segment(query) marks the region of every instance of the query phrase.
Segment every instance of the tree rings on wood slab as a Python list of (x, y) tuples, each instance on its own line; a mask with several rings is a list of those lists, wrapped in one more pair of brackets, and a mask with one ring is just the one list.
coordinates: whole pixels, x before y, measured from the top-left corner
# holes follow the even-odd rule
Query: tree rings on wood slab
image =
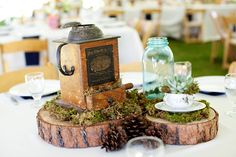
[(45, 110), (41, 109), (38, 113), (37, 117), (38, 127), (38, 132), (41, 138), (47, 142), (56, 146), (64, 147), (69, 148), (80, 148), (93, 147), (100, 146), (101, 144), (101, 138), (103, 134), (107, 134), (110, 124), (119, 125), (121, 122), (121, 120), (117, 120), (104, 122), (94, 125), (88, 126), (81, 126), (72, 124), (68, 122), (63, 122), (55, 119), (54, 117), (50, 116), (49, 112)]
[(210, 118), (199, 121), (195, 121), (190, 123), (182, 124), (172, 122), (158, 118), (155, 118), (147, 115), (146, 117), (151, 123), (154, 127), (156, 131), (157, 130), (158, 134), (165, 144), (182, 145), (191, 145), (209, 141), (215, 138), (217, 134), (218, 130), (218, 114), (214, 109), (210, 108), (210, 112), (209, 117)]

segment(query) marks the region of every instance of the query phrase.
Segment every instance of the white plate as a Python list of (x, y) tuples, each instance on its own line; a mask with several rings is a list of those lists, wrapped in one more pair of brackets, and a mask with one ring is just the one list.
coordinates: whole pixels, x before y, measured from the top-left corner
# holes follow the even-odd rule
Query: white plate
[[(32, 95), (28, 92), (27, 88), (27, 84), (25, 83), (21, 83), (16, 85), (11, 88), (10, 87), (9, 93), (16, 96), (26, 97), (30, 97)], [(60, 84), (59, 80), (45, 80), (45, 88), (43, 94), (44, 95), (48, 95), (56, 92), (60, 90)]]
[[(130, 83), (134, 83), (133, 84), (135, 87), (142, 86), (143, 82), (143, 76), (142, 72), (123, 72), (125, 73), (120, 73), (120, 76), (122, 80), (122, 84)], [(151, 79), (147, 82), (151, 82), (155, 80), (155, 75), (150, 74), (150, 77), (147, 78)]]
[(200, 92), (206, 93), (207, 94), (211, 94), (211, 93), (216, 95), (217, 94), (223, 94), (225, 93), (224, 84), (224, 76), (205, 76), (203, 77), (198, 77), (194, 79), (194, 80), (198, 82), (200, 90)]
[(174, 108), (164, 103), (166, 102), (162, 102), (155, 104), (155, 108), (163, 111), (174, 112), (190, 112), (200, 110), (206, 107), (207, 106), (203, 103), (195, 101), (193, 104), (193, 105), (190, 106), (185, 108)]

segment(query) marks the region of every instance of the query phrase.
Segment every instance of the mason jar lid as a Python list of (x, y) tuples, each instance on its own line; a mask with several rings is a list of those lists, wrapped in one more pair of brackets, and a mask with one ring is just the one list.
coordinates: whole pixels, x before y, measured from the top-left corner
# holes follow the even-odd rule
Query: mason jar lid
[(147, 45), (168, 45), (169, 43), (167, 37), (152, 37), (148, 39)]

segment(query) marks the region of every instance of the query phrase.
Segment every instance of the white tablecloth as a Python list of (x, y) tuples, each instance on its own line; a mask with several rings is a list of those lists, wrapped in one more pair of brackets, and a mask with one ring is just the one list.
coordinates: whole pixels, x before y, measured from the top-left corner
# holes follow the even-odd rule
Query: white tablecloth
[[(1, 157), (47, 157), (57, 156), (55, 157), (102, 157), (106, 156), (117, 157), (125, 157), (125, 153), (124, 149), (117, 152), (107, 153), (99, 147), (82, 149), (69, 149), (56, 147), (47, 143), (40, 138), (37, 133), (37, 128), (36, 117), (37, 109), (31, 107), (32, 100), (24, 100), (20, 101), (18, 105), (15, 105), (5, 93), (1, 93), (0, 96), (0, 154)], [(218, 134), (215, 139), (208, 142), (196, 145), (182, 146), (166, 145), (166, 153), (165, 157), (231, 157), (235, 157), (236, 155), (235, 143), (236, 139), (236, 120), (229, 117), (225, 114), (227, 110), (229, 110), (231, 106), (225, 95), (221, 96), (210, 96), (198, 94), (196, 96), (197, 99), (204, 99), (210, 102), (212, 107), (219, 113), (219, 129)]]
[[(141, 60), (144, 49), (142, 45), (142, 43), (136, 30), (132, 28), (125, 25), (124, 26), (112, 27), (101, 27), (102, 30), (105, 35), (109, 35), (120, 36), (118, 45), (119, 53), (119, 60), (120, 64), (122, 64), (131, 62), (140, 61)], [(70, 29), (60, 29), (62, 30), (56, 29), (52, 29), (48, 28), (48, 26), (44, 24), (36, 24), (32, 26), (15, 26), (8, 36), (0, 36), (0, 43), (4, 43), (9, 41), (13, 41), (22, 39), (23, 36), (27, 36), (40, 35), (41, 38), (45, 38), (48, 39), (49, 47), (49, 57), (51, 62), (55, 64), (56, 64), (56, 51), (58, 44), (57, 44), (53, 42), (54, 40), (67, 37)], [(25, 62), (24, 55), (22, 54), (15, 54), (13, 55), (11, 54), (4, 57), (11, 62), (10, 63), (10, 69), (13, 70), (24, 67), (25, 66)], [(1, 66), (1, 62), (0, 64), (0, 74), (2, 70)], [(15, 62), (15, 61), (17, 57), (17, 62)]]

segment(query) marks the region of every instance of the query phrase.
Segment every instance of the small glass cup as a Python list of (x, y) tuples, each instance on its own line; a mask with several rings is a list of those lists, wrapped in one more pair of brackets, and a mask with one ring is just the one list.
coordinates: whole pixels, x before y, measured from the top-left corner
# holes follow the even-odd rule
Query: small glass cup
[(34, 104), (33, 102), (34, 107), (39, 108), (41, 105), (41, 99), (44, 89), (44, 73), (42, 72), (36, 72), (32, 73), (29, 73), (25, 75), (25, 81), (27, 85), (27, 88), (29, 92), (33, 98), (34, 100)]
[(233, 118), (236, 118), (236, 73), (230, 73), (226, 75), (225, 78), (224, 82), (225, 84), (225, 90), (227, 97), (231, 102), (232, 104), (232, 108), (231, 110), (227, 112), (227, 115)]
[(137, 137), (130, 140), (128, 142), (126, 146), (126, 153), (127, 157), (163, 157), (165, 153), (164, 145), (162, 141), (162, 140), (158, 139), (160, 138), (149, 136), (140, 136), (142, 137)]
[(178, 78), (180, 80), (184, 81), (192, 77), (192, 67), (191, 62), (187, 61), (182, 61), (180, 62), (175, 62), (174, 65), (174, 76)]

